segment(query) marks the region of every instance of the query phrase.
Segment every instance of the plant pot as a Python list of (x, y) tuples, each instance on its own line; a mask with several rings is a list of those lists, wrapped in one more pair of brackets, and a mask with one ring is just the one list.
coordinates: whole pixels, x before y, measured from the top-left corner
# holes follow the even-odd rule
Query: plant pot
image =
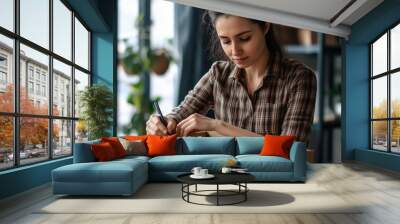
[(170, 57), (168, 53), (165, 49), (156, 49), (152, 54), (152, 58), (151, 69), (156, 75), (160, 75), (160, 76), (166, 73), (169, 67), (170, 61)]

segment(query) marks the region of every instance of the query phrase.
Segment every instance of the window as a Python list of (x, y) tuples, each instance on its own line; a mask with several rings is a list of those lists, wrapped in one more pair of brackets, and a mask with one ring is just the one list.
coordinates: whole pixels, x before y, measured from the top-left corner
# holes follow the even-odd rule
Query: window
[(7, 74), (5, 72), (1, 71), (0, 72), (0, 84), (2, 85), (6, 85), (7, 81)]
[(77, 64), (86, 69), (90, 68), (89, 67), (89, 50), (88, 45), (89, 47), (89, 33), (79, 20), (75, 18), (75, 53), (75, 60)]
[(0, 54), (0, 89), (1, 87), (0, 91), (5, 91), (5, 90), (7, 83), (7, 56), (3, 54)]
[(28, 70), (29, 79), (32, 80), (34, 79), (34, 75), (33, 68), (32, 66), (29, 66), (29, 72)]
[[(61, 157), (72, 155), (76, 132), (78, 129), (83, 140), (87, 139), (85, 127), (76, 128), (79, 118), (79, 113), (74, 113), (74, 105), (79, 98), (76, 94), (80, 91), (70, 87), (75, 86), (88, 86), (91, 74), (90, 67), (90, 32), (85, 23), (79, 19), (67, 1), (57, 0), (0, 0), (0, 26), (5, 29), (0, 29), (0, 83), (8, 82), (4, 92), (0, 87), (0, 122), (1, 126), (0, 135), (0, 170), (8, 169)], [(14, 76), (19, 80), (19, 87), (15, 88)], [(18, 74), (15, 74), (14, 67), (19, 64)], [(14, 89), (19, 90), (19, 94), (14, 94)], [(63, 101), (62, 105), (57, 105), (57, 101)], [(15, 56), (19, 59), (18, 63), (14, 61)], [(14, 2), (18, 3), (19, 7), (14, 7)], [(14, 8), (20, 10), (14, 14)], [(19, 131), (14, 133), (14, 126)], [(20, 109), (14, 112), (14, 107)], [(14, 21), (20, 22), (14, 25)], [(14, 99), (14, 95), (20, 97)], [(63, 86), (59, 85), (62, 80)], [(75, 59), (71, 55), (75, 55)]]
[(29, 81), (28, 84), (28, 92), (29, 94), (33, 94), (34, 92), (34, 85), (32, 81)]
[(400, 153), (400, 92), (398, 86), (400, 86), (400, 23), (398, 25), (388, 30), (382, 35), (370, 44), (371, 62), (371, 76), (370, 74), (371, 96), (371, 149), (395, 153)]
[[(61, 101), (62, 102), (64, 103), (64, 97), (65, 95), (69, 96), (73, 94), (71, 89), (65, 89), (64, 85), (67, 83), (72, 84), (72, 71), (71, 66), (69, 66), (55, 59), (53, 61), (54, 67), (53, 74), (54, 80), (53, 89), (55, 93), (54, 98), (53, 96), (53, 101), (54, 105), (59, 103), (58, 99), (59, 96)], [(65, 114), (61, 112), (62, 116), (66, 116), (71, 117), (72, 115), (72, 108), (70, 107), (66, 109)], [(53, 110), (53, 114), (59, 114), (60, 112), (58, 108), (57, 110)], [(67, 100), (69, 105), (73, 104), (72, 103), (72, 98), (68, 99)]]
[(54, 19), (53, 17), (54, 27), (53, 33), (54, 37), (54, 52), (63, 57), (71, 61), (71, 55), (72, 41), (71, 43), (72, 35), (72, 25), (71, 21), (72, 17), (72, 12), (59, 0), (53, 0), (53, 5), (54, 9), (53, 13)]
[(14, 31), (14, 25), (13, 21), (14, 13), (14, 0), (1, 0), (0, 3), (0, 26), (11, 31)]
[(7, 57), (4, 55), (0, 55), (0, 67), (3, 68), (7, 68)]
[(20, 32), (22, 36), (43, 47), (47, 49), (49, 48), (49, 13), (43, 13), (49, 11), (49, 0), (34, 0), (36, 1), (28, 0), (20, 0)]
[(40, 94), (40, 84), (36, 84), (36, 95), (39, 96)]
[[(0, 79), (2, 83), (0, 86), (0, 112), (8, 113), (12, 113), (14, 110), (14, 85), (12, 77), (14, 76), (12, 65), (8, 66), (7, 63), (11, 64), (9, 60), (6, 64), (5, 59), (13, 59), (14, 45), (13, 40), (0, 33), (0, 61), (2, 61), (0, 68), (0, 73), (2, 77)], [(3, 148), (3, 145), (0, 141), (0, 148)], [(1, 7), (0, 13), (1, 14), (3, 9)], [(4, 15), (0, 15), (0, 19), (1, 18)], [(0, 170), (1, 168), (1, 160), (0, 162)], [(9, 146), (12, 144), (5, 144)], [(4, 119), (1, 116), (0, 119)], [(6, 80), (6, 83), (3, 81)], [(1, 140), (1, 134), (0, 137)]]
[(42, 84), (42, 96), (46, 97), (46, 86), (43, 86)]
[(36, 69), (36, 80), (39, 81), (40, 81), (40, 70)]

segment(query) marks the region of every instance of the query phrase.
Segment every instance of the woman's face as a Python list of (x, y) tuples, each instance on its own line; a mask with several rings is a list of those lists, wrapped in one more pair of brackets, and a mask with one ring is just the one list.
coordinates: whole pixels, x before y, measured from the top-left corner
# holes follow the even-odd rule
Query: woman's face
[(265, 34), (269, 30), (263, 29), (257, 24), (248, 19), (236, 16), (222, 15), (217, 18), (215, 23), (215, 27), (220, 40), (221, 45), (225, 53), (238, 67), (242, 68), (246, 68), (256, 63), (258, 59), (263, 58), (261, 54), (266, 54)]

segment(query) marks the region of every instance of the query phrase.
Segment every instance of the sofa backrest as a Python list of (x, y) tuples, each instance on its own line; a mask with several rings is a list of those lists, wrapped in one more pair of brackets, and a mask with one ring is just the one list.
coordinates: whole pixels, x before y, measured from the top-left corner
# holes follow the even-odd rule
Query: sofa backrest
[(187, 154), (191, 155), (196, 154), (220, 154), (235, 155), (235, 139), (232, 137), (182, 137), (177, 139), (177, 154)]
[(263, 146), (264, 138), (265, 137), (236, 137), (236, 155), (251, 154), (258, 154), (260, 153)]
[(100, 140), (94, 140), (92, 141), (88, 141), (80, 143), (75, 143), (73, 157), (73, 163), (74, 163), (95, 162), (96, 160), (91, 150), (91, 145), (94, 144), (99, 144), (100, 142)]

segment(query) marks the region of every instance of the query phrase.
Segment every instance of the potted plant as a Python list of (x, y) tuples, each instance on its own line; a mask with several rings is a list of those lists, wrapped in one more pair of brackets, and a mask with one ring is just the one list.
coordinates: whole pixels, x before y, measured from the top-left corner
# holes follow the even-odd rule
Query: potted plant
[(79, 124), (84, 124), (87, 128), (89, 141), (90, 140), (96, 139), (101, 137), (110, 136), (110, 129), (112, 125), (113, 103), (113, 95), (111, 91), (105, 85), (99, 84), (94, 84), (94, 85), (87, 87), (79, 93), (80, 98), (79, 105), (82, 109), (81, 118), (85, 121)]

